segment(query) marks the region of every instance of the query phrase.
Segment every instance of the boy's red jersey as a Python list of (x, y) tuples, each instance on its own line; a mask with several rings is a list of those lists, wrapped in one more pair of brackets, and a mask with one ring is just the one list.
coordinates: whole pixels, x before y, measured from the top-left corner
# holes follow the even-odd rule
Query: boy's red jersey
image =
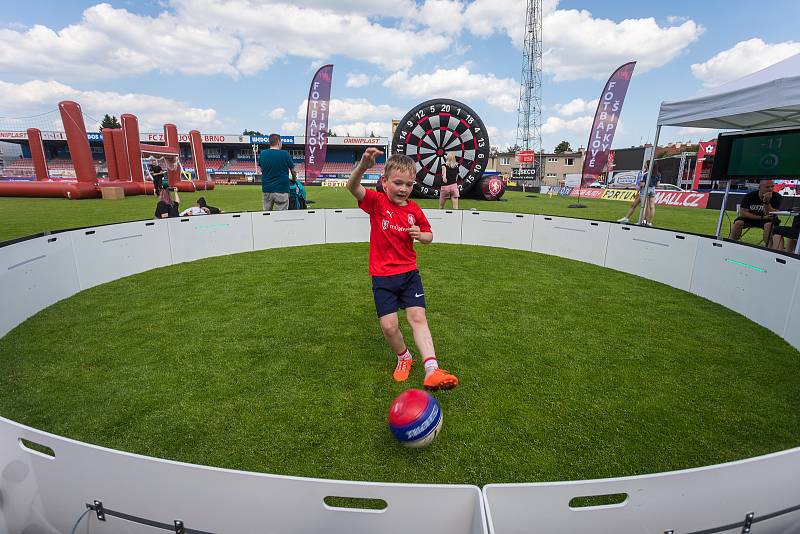
[(416, 254), (413, 247), (413, 240), (408, 233), (408, 229), (413, 225), (419, 226), (421, 232), (431, 232), (430, 224), (420, 207), (410, 199), (406, 206), (395, 205), (385, 194), (369, 189), (365, 189), (365, 196), (358, 204), (361, 209), (370, 215), (370, 239), (369, 272), (370, 276), (387, 276), (404, 273), (416, 269)]

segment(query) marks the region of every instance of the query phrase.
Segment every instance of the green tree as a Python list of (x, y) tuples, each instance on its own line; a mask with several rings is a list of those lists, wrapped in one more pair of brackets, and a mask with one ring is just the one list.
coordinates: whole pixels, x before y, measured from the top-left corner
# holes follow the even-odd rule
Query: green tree
[(327, 133), (327, 136), (330, 137), (337, 137), (337, 134), (330, 129), (329, 129)]
[(242, 134), (243, 135), (256, 135), (258, 136), (265, 135), (260, 132), (261, 131), (253, 130), (249, 130), (245, 129)]
[(510, 145), (506, 148), (504, 152), (507, 153), (515, 153), (521, 150), (521, 146), (517, 144), (513, 144), (515, 145)]
[(109, 114), (105, 114), (101, 122), (100, 127), (100, 132), (105, 128), (121, 128), (121, 125), (118, 120), (115, 116), (110, 116)]
[(554, 149), (554, 153), (558, 154), (568, 152), (572, 152), (572, 149), (569, 142), (564, 140), (559, 143)]

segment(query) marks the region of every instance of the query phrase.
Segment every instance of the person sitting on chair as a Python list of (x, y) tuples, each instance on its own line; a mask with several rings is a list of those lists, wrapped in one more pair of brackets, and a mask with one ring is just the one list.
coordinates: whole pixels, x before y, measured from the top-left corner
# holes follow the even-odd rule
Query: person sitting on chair
[[(778, 250), (790, 252), (794, 252), (797, 246), (798, 235), (800, 234), (800, 215), (794, 216), (793, 224), (790, 226), (777, 226), (774, 230), (772, 240), (772, 248)], [(789, 243), (784, 243), (785, 238)]]
[(774, 180), (762, 180), (759, 184), (758, 190), (750, 192), (742, 198), (739, 216), (735, 219), (731, 229), (729, 240), (738, 241), (741, 237), (743, 229), (756, 227), (763, 229), (763, 242), (768, 246), (773, 225), (776, 221), (776, 217), (770, 214), (780, 208), (782, 198), (780, 194), (773, 192)]

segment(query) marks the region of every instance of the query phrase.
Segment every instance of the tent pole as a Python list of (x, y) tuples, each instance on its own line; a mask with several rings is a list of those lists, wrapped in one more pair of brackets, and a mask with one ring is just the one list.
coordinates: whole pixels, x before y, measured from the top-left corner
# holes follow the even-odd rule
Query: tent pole
[(732, 180), (728, 179), (725, 192), (723, 197), (719, 216), (715, 235), (716, 239), (721, 239), (720, 235), (726, 206)]
[[(800, 255), (800, 239), (797, 239), (797, 243), (794, 252), (796, 255)], [(800, 215), (797, 216), (800, 217)]]
[[(644, 189), (640, 191), (640, 214), (638, 224), (640, 225), (643, 223), (645, 211), (645, 207), (647, 204), (647, 193), (649, 186), (656, 156), (657, 146), (660, 134), (661, 126), (658, 124), (655, 133), (655, 138), (653, 144), (653, 152), (648, 167), (647, 177)], [(654, 198), (652, 202), (656, 202)]]

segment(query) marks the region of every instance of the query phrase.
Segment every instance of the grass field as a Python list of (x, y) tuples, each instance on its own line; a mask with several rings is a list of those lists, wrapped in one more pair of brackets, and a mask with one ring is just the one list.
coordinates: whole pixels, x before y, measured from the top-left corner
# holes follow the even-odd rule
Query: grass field
[[(591, 265), (520, 251), (438, 244), (418, 248), (432, 330), (442, 364), (461, 378), (460, 388), (437, 394), (445, 416), (442, 434), (428, 450), (407, 450), (395, 442), (385, 424), (390, 400), (406, 387), (421, 387), (422, 369), (415, 366), (408, 384), (392, 383), (393, 356), (384, 343), (375, 318), (367, 272), (367, 244), (346, 244), (271, 250), (209, 259), (159, 269), (86, 290), (37, 314), (0, 340), (0, 414), (25, 424), (91, 443), (164, 458), (253, 471), (339, 479), (472, 484), (607, 477), (672, 470), (732, 460), (797, 446), (800, 441), (800, 362), (797, 351), (769, 331), (716, 304), (660, 284)], [(120, 203), (30, 202), (30, 206), (67, 206), (50, 228), (140, 217), (153, 204), (130, 198)], [(210, 202), (228, 209), (257, 209), (256, 190), (235, 189), (207, 195)], [(566, 214), (564, 202), (513, 195), (509, 201), (491, 207)], [(706, 217), (703, 211), (662, 210), (664, 223), (678, 225)], [(624, 205), (592, 203), (585, 216), (616, 219)], [(316, 206), (351, 206), (335, 190)], [(19, 224), (14, 232), (27, 233), (39, 228)], [(79, 210), (94, 210), (88, 221)]]
[[(28, 199), (0, 198), (0, 241), (32, 234), (43, 231), (152, 218), (156, 203), (153, 197), (135, 196), (116, 201), (104, 200)], [(549, 198), (545, 195), (507, 192), (499, 203), (466, 199), (462, 201), (462, 209), (475, 208), (479, 210), (533, 213), (614, 221), (626, 214), (628, 203), (618, 201), (594, 199), (581, 199), (586, 209), (569, 209), (569, 205), (575, 203), (575, 199), (562, 197)], [(198, 196), (206, 196), (207, 202), (228, 212), (239, 211), (256, 211), (261, 209), (260, 187), (255, 186), (221, 186), (212, 191), (193, 194), (181, 194), (181, 206), (190, 206)], [(712, 210), (658, 206), (656, 212), (655, 224), (659, 227), (701, 234), (715, 234), (718, 211)], [(344, 188), (308, 187), (307, 192), (313, 208), (355, 208), (357, 203)], [(424, 208), (438, 208), (437, 200), (419, 200), (419, 204)], [(750, 231), (743, 240), (756, 243), (760, 238), (757, 231)], [(729, 233), (730, 223), (726, 220), (723, 230), (724, 236)], [(633, 220), (638, 221), (638, 209)]]

